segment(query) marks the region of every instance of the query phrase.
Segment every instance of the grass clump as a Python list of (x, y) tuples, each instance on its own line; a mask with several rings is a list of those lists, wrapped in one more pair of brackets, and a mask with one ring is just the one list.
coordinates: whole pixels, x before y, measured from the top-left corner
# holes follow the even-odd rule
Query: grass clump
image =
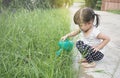
[(120, 10), (108, 10), (108, 12), (115, 13), (116, 14), (120, 14)]
[(1, 14), (0, 15), (0, 24), (1, 22), (0, 29), (0, 44), (1, 42), (0, 49), (0, 60), (1, 58), (0, 65), (0, 78), (73, 78), (73, 74), (71, 66), (72, 62), (71, 57), (71, 53), (63, 52), (64, 54), (60, 55), (62, 56), (56, 57), (56, 55), (55, 54), (58, 49), (58, 45), (57, 44), (60, 38), (65, 34), (69, 32), (70, 21), (69, 18), (69, 14), (68, 10), (64, 9), (58, 9), (44, 10), (40, 10), (36, 9), (36, 10), (30, 12), (24, 9), (20, 11), (16, 11), (16, 13), (12, 14), (14, 13), (5, 12)]

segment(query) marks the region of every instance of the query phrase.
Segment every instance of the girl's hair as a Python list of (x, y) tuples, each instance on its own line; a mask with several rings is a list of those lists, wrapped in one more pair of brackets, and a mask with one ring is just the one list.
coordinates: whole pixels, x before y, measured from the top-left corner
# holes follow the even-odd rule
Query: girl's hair
[(80, 9), (76, 12), (74, 16), (74, 20), (75, 24), (76, 24), (80, 26), (81, 22), (86, 23), (92, 20), (94, 21), (96, 15), (96, 24), (95, 25), (97, 28), (100, 22), (99, 19), (99, 15), (94, 13), (96, 12), (93, 11), (93, 9), (86, 7), (87, 8)]

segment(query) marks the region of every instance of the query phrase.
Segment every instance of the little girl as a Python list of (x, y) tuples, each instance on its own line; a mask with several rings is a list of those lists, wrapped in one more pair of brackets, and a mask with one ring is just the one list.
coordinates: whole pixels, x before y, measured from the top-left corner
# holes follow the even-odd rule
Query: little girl
[[(96, 14), (93, 10), (93, 9), (87, 7), (85, 8), (80, 9), (75, 13), (74, 18), (74, 23), (78, 25), (79, 27), (80, 28), (72, 32), (67, 34), (60, 39), (63, 40), (64, 40), (68, 38), (68, 37), (72, 37), (78, 35), (79, 33), (80, 37), (79, 39), (76, 43), (76, 46), (82, 55), (84, 54), (84, 59), (81, 60), (81, 64), (85, 67), (89, 68), (90, 67), (95, 67), (96, 65), (95, 61), (98, 61), (102, 59), (104, 55), (102, 54), (102, 50), (110, 40), (110, 38), (104, 34), (100, 32), (97, 28), (99, 24), (99, 18), (98, 14)], [(93, 23), (95, 19), (96, 21), (94, 22), (96, 22), (95, 26)]]

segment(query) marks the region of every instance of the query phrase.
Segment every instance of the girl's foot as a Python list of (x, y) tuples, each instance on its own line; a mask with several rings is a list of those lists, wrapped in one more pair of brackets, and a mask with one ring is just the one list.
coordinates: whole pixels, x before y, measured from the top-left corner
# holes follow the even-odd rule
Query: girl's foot
[(96, 64), (95, 62), (90, 63), (86, 62), (87, 63), (82, 63), (81, 65), (86, 68), (93, 68), (97, 65)]
[(81, 59), (77, 62), (80, 63), (86, 63), (88, 61), (84, 58), (82, 59)]

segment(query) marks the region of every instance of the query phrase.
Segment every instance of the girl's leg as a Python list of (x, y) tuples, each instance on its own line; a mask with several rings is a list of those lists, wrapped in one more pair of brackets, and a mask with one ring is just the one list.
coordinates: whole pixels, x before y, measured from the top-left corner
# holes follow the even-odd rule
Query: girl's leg
[(87, 62), (85, 62), (81, 63), (82, 66), (86, 68), (92, 68), (96, 66), (96, 64), (93, 59), (91, 55), (92, 54), (88, 54), (85, 58)]
[(104, 56), (104, 54), (98, 51), (97, 52), (93, 52), (92, 55), (92, 57), (94, 61), (98, 61), (102, 59)]
[(79, 62), (86, 62), (87, 60), (88, 63), (93, 62), (93, 59), (90, 53), (92, 49), (89, 45), (84, 44), (83, 41), (80, 40), (76, 42), (76, 46), (79, 51), (85, 59), (84, 59)]
[[(81, 44), (82, 47), (81, 48), (83, 52), (81, 52), (83, 55), (84, 52), (88, 54), (86, 55), (85, 56), (85, 57), (88, 62), (89, 63), (94, 61), (98, 61), (102, 59), (104, 56), (104, 54), (99, 51), (95, 52), (93, 48), (90, 46), (86, 44), (82, 43), (82, 41), (79, 41), (79, 46)], [(79, 51), (79, 48), (78, 49)]]
[[(104, 55), (100, 52), (94, 52), (93, 48), (92, 47), (88, 45), (83, 43), (83, 41), (79, 41), (81, 40), (77, 41), (76, 46), (77, 47), (79, 51), (82, 55), (85, 54), (85, 57), (84, 58), (86, 59), (81, 62), (83, 66), (88, 68), (91, 67), (95, 67), (96, 66), (95, 62), (92, 61), (97, 61), (102, 59)], [(87, 54), (87, 55), (86, 56), (86, 54)], [(87, 61), (87, 62), (86, 63), (86, 61)]]
[(81, 59), (77, 62), (80, 63), (84, 63), (88, 61), (84, 58)]

